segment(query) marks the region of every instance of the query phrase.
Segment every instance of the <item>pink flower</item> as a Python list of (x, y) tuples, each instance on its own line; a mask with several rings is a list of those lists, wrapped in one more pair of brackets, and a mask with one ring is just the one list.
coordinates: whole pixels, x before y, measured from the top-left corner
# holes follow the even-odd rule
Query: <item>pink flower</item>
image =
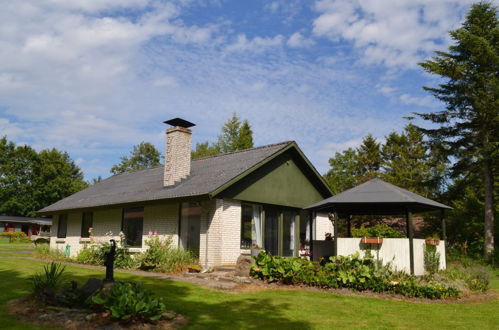
[(164, 244), (166, 243), (162, 242), (159, 244), (163, 247), (166, 245)]
[(91, 227), (89, 227), (88, 232), (91, 233), (93, 232), (93, 228)]
[(156, 230), (154, 233), (155, 236), (158, 236), (158, 232)]
[(154, 233), (152, 231), (149, 231), (148, 235), (150, 236)]

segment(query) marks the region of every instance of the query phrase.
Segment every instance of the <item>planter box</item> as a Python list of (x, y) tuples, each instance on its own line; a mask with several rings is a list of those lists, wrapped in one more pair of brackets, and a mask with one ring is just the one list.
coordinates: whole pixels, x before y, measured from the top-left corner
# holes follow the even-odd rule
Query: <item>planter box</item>
[(429, 240), (425, 240), (425, 242), (427, 245), (431, 245), (438, 246), (439, 244), (439, 240), (431, 240), (427, 239)]
[(368, 244), (382, 244), (383, 242), (383, 238), (374, 238), (364, 237), (361, 239), (361, 243)]

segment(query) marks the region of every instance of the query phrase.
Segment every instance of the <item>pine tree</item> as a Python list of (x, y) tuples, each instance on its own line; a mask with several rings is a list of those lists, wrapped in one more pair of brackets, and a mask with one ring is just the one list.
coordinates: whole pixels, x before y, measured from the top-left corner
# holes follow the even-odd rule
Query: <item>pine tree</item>
[(438, 128), (422, 129), (434, 143), (445, 143), (448, 147), (448, 154), (456, 160), (453, 169), (453, 177), (461, 177), (477, 171), (482, 172), (484, 185), (484, 202), (485, 206), (484, 225), (485, 236), (484, 253), (486, 259), (490, 259), (494, 251), (494, 173), (497, 169), (498, 155), (497, 148), (499, 140), (499, 24), (497, 8), (486, 2), (481, 2), (472, 6), (461, 28), (450, 32), (455, 44), (449, 47), (449, 52), (438, 51), (432, 59), (419, 64), (429, 73), (440, 76), (446, 80), (437, 87), (423, 87), (446, 105), (446, 109), (434, 113), (417, 114), (422, 118), (438, 125)]
[(382, 159), (381, 156), (380, 145), (372, 135), (368, 134), (363, 140), (361, 146), (357, 150), (357, 155), (358, 159), (357, 164), (357, 171), (360, 183), (367, 181), (378, 176), (381, 168)]
[(130, 154), (130, 157), (125, 156), (121, 158), (121, 162), (115, 165), (110, 169), (111, 173), (116, 174), (145, 168), (149, 168), (154, 167), (160, 165), (160, 161), (161, 155), (159, 151), (149, 142), (142, 142), (138, 145), (133, 146), (133, 149)]
[(248, 120), (244, 120), (239, 130), (237, 148), (237, 150), (241, 150), (248, 149), (253, 147), (253, 132), (249, 123)]

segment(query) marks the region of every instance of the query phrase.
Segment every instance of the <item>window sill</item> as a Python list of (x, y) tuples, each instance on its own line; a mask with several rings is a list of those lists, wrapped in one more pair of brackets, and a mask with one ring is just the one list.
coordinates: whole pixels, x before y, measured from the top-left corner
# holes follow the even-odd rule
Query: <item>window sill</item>
[(56, 238), (55, 242), (58, 243), (65, 243), (66, 239), (64, 238)]
[(89, 243), (91, 242), (91, 238), (80, 238), (79, 242), (82, 243)]
[(128, 252), (133, 253), (138, 253), (142, 252), (142, 248), (140, 247), (131, 247), (127, 249)]

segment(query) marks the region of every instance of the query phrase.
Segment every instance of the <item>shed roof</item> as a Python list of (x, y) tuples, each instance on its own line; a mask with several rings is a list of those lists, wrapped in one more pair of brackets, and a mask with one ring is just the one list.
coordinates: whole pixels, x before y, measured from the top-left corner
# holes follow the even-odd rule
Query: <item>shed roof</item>
[(451, 207), (429, 199), (409, 191), (386, 182), (380, 179), (375, 178), (348, 190), (307, 207), (307, 209), (316, 210), (325, 210), (330, 209), (340, 213), (345, 213), (350, 215), (375, 214), (382, 214), (386, 215), (395, 214), (402, 214), (407, 211), (416, 212), (423, 212), (441, 209), (451, 209)]
[(32, 223), (42, 225), (51, 225), (53, 221), (49, 218), (35, 218), (29, 217), (9, 216), (0, 216), (0, 222), (4, 222), (25, 223)]
[(285, 142), (208, 157), (191, 160), (191, 172), (189, 176), (172, 186), (163, 186), (163, 166), (115, 175), (111, 177), (40, 210), (40, 214), (48, 214), (73, 209), (78, 209), (110, 205), (149, 201), (205, 195), (215, 195), (222, 189), (258, 167), (266, 161), (293, 147), (300, 150), (294, 141)]

